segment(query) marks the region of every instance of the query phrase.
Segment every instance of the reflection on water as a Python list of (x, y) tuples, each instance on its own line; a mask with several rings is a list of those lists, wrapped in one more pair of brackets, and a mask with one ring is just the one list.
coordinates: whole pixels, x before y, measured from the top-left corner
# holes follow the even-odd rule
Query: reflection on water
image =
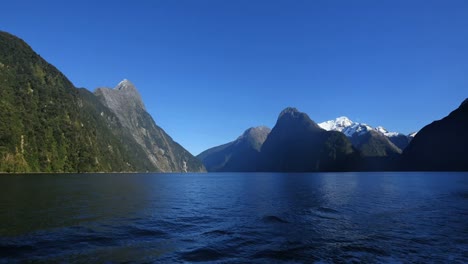
[(227, 262), (353, 262), (441, 262), (462, 263), (468, 260), (468, 173), (318, 173), (312, 174), (232, 173), (208, 174), (108, 174), (58, 175), (0, 175), (0, 264), (18, 261), (73, 262), (191, 262), (204, 261)]

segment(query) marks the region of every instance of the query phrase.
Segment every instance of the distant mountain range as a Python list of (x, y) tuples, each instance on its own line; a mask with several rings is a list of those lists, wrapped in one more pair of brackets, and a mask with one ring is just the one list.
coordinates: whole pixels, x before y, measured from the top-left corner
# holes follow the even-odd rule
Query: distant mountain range
[(235, 141), (207, 150), (197, 156), (205, 165), (209, 171), (266, 171), (295, 172), (341, 170), (350, 170), (352, 162), (356, 157), (356, 153), (347, 137), (339, 132), (323, 130), (306, 114), (299, 111), (295, 108), (286, 108), (280, 113), (276, 124), (271, 131), (267, 127), (251, 128)]
[(290, 107), (285, 109), (281, 112), (275, 125), (262, 146), (257, 171), (303, 172), (314, 171), (343, 171), (350, 170), (356, 153), (350, 141), (344, 134), (334, 131), (327, 131), (322, 129), (304, 113)]
[(234, 141), (204, 151), (195, 158), (157, 125), (147, 111), (138, 90), (129, 80), (123, 80), (114, 88), (98, 88), (92, 93), (83, 88), (76, 88), (62, 73), (39, 56), (22, 40), (6, 32), (0, 32), (0, 172), (196, 172), (215, 171), (247, 172), (252, 171), (285, 172), (386, 170), (468, 171), (468, 99), (445, 118), (427, 125), (417, 133), (407, 135), (355, 122), (343, 117), (317, 124), (305, 113), (291, 107), (286, 108), (280, 113), (273, 129), (262, 127), (249, 128)]
[(351, 139), (354, 146), (361, 151), (361, 154), (368, 157), (378, 157), (399, 154), (405, 149), (416, 133), (413, 133), (409, 135), (405, 135), (401, 133), (387, 131), (384, 127), (380, 126), (374, 128), (364, 123), (358, 123), (352, 121), (346, 117), (342, 116), (335, 119), (317, 124), (322, 128), (328, 131), (337, 131), (341, 132)]
[[(448, 117), (424, 127), (420, 132), (407, 135), (395, 132), (389, 132), (381, 126), (375, 128), (363, 123), (357, 123), (343, 117), (317, 124), (309, 118), (307, 114), (301, 112), (294, 108), (287, 108), (281, 112), (274, 128), (268, 133), (268, 128), (263, 128), (263, 136), (257, 140), (243, 141), (241, 137), (233, 142), (206, 150), (197, 156), (205, 165), (209, 171), (267, 171), (290, 172), (317, 171), (355, 171), (378, 170), (459, 170), (464, 171), (468, 170), (468, 138), (463, 131), (468, 131), (468, 98), (459, 108), (451, 113)], [(239, 155), (238, 145), (242, 145), (242, 149), (251, 149), (251, 155)], [(230, 166), (225, 166), (227, 159)]]
[(39, 56), (22, 40), (6, 32), (0, 32), (0, 172), (127, 172), (136, 171), (179, 172), (192, 171), (201, 172), (206, 170), (201, 162), (175, 142), (160, 128), (156, 125), (151, 117), (146, 111), (138, 91), (129, 81), (123, 81), (115, 89), (99, 88), (94, 94), (85, 89), (78, 89), (59, 71)]

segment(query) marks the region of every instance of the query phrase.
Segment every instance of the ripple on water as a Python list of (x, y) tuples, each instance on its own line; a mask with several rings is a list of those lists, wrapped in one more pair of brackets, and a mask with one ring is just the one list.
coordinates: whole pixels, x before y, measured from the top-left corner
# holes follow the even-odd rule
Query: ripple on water
[(340, 217), (340, 212), (334, 209), (326, 207), (317, 207), (319, 208), (312, 209), (309, 211), (312, 216), (322, 219), (331, 220), (338, 220)]
[(340, 212), (331, 208), (325, 207), (319, 207), (318, 206), (317, 211), (325, 213), (337, 214)]
[(203, 233), (203, 235), (212, 236), (225, 236), (232, 235), (233, 233), (229, 231), (225, 230), (221, 230), (218, 229), (209, 231)]
[(269, 216), (264, 216), (262, 219), (263, 222), (268, 223), (280, 223), (284, 224), (289, 223), (288, 221), (281, 218), (277, 216), (273, 215), (267, 215)]
[(282, 249), (275, 250), (273, 249), (262, 250), (255, 253), (250, 257), (253, 259), (257, 259), (268, 262), (275, 261), (287, 261), (290, 263), (298, 262), (302, 263), (318, 261), (319, 259), (314, 256), (310, 254), (306, 254), (307, 248), (302, 246), (300, 247), (289, 247)]
[[(444, 178), (444, 185), (429, 175), (424, 175), (416, 181), (415, 175), (404, 174), (393, 177), (370, 177), (366, 174), (349, 177), (345, 175), (338, 181), (334, 181), (333, 175), (254, 175), (223, 175), (211, 174), (200, 177), (169, 175), (145, 176), (145, 181), (134, 175), (113, 175), (111, 177), (134, 183), (133, 188), (114, 189), (107, 179), (99, 187), (104, 196), (95, 196), (98, 174), (88, 179), (84, 174), (75, 179), (87, 183), (78, 189), (75, 180), (68, 176), (52, 177), (41, 181), (18, 182), (18, 186), (30, 184), (30, 189), (43, 193), (43, 182), (47, 181), (51, 184), (61, 183), (51, 197), (31, 195), (17, 196), (23, 188), (8, 193), (8, 187), (2, 190), (0, 219), (0, 263), (36, 262), (51, 263), (188, 263), (196, 262), (234, 263), (468, 263), (468, 230), (466, 225), (468, 198), (466, 174), (451, 180)], [(75, 202), (80, 206), (71, 207), (55, 202), (58, 197)], [(270, 177), (261, 192), (249, 186), (259, 186), (266, 178)], [(45, 206), (27, 206), (36, 200)], [(120, 204), (120, 197), (126, 197), (127, 202)], [(188, 181), (195, 184), (179, 184)], [(307, 183), (307, 189), (299, 188)], [(222, 192), (218, 186), (226, 186)], [(79, 191), (79, 195), (69, 196)]]
[(199, 248), (191, 251), (185, 252), (181, 254), (181, 258), (186, 261), (196, 262), (215, 261), (220, 260), (224, 258), (228, 258), (232, 256), (230, 256), (224, 252), (219, 252), (221, 251), (208, 247), (202, 247), (204, 248)]
[(168, 235), (168, 233), (164, 232), (165, 231), (154, 229), (155, 228), (148, 229), (150, 228), (133, 227), (129, 227), (127, 231), (127, 232), (133, 236), (140, 237), (164, 237)]
[(371, 247), (363, 245), (347, 245), (340, 248), (344, 251), (348, 253), (360, 253), (371, 254), (377, 256), (388, 256), (387, 252), (377, 247)]

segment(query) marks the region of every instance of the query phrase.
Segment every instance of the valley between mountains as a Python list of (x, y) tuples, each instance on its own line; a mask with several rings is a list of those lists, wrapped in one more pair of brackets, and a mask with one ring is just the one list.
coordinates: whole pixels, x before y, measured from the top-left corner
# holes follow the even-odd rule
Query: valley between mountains
[(403, 170), (440, 171), (468, 171), (468, 99), (446, 117), (427, 125), (419, 131), (408, 135), (388, 131), (381, 126), (373, 127), (363, 123), (354, 122), (344, 116), (317, 124), (306, 114), (293, 107), (289, 107), (281, 111), (273, 128), (263, 127), (249, 128), (235, 140), (206, 150), (195, 157), (174, 140), (157, 124), (146, 110), (145, 105), (136, 87), (128, 80), (124, 79), (114, 88), (101, 87), (92, 92), (86, 89), (76, 87), (57, 69), (42, 58), (24, 41), (6, 32), (0, 32), (0, 172), (13, 173), (44, 172), (251, 172), (376, 171)]

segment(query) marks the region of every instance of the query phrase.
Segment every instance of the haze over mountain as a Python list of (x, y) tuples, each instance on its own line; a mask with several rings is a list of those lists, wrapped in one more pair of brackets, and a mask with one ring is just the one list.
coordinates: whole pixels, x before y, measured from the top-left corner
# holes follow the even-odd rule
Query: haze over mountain
[(226, 144), (211, 148), (197, 155), (197, 158), (202, 161), (208, 171), (228, 171), (232, 172), (234, 171), (238, 172), (247, 171), (255, 171), (259, 157), (261, 147), (266, 139), (271, 130), (263, 126), (258, 127), (253, 127), (248, 129), (240, 136), (235, 140)]
[(459, 107), (441, 120), (435, 121), (421, 129), (404, 151), (402, 159), (402, 168), (406, 170), (451, 171), (468, 171), (468, 138), (467, 134), (468, 128), (468, 98), (463, 101)]
[[(101, 90), (101, 100), (86, 89), (77, 89), (63, 74), (33, 51), (24, 41), (6, 32), (0, 32), (0, 172), (84, 172), (107, 171), (185, 171), (184, 162), (188, 163), (186, 169), (198, 171), (203, 170), (203, 166), (159, 129), (151, 118), (144, 110), (144, 106), (136, 89), (124, 83), (115, 91)], [(165, 150), (166, 159), (163, 166), (156, 166), (152, 156), (141, 146), (141, 138), (140, 132), (155, 140), (147, 144)], [(133, 128), (144, 128), (149, 131), (142, 132), (143, 129), (133, 131)], [(159, 139), (155, 133), (162, 135)]]

